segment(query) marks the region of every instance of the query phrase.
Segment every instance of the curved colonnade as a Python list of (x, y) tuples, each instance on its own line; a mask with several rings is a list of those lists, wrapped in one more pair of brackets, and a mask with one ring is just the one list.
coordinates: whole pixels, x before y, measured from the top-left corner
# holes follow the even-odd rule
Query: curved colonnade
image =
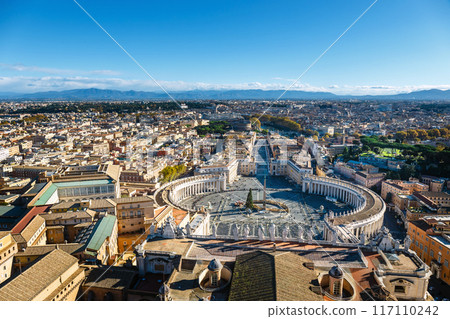
[(348, 241), (352, 235), (357, 238), (363, 233), (370, 238), (379, 231), (383, 224), (383, 218), (386, 207), (385, 203), (379, 195), (367, 188), (344, 181), (332, 178), (309, 175), (302, 180), (302, 192), (332, 197), (340, 201), (347, 203), (353, 207), (351, 210), (339, 213), (330, 212), (325, 222), (324, 239), (328, 240), (332, 238), (336, 235), (340, 236), (342, 241)]
[(199, 175), (195, 176), (189, 177), (173, 181), (165, 185), (156, 191), (154, 196), (156, 201), (160, 206), (165, 205), (171, 205), (191, 212), (191, 209), (180, 205), (179, 203), (185, 199), (190, 197), (207, 193), (221, 192), (226, 190), (226, 177), (221, 175)]

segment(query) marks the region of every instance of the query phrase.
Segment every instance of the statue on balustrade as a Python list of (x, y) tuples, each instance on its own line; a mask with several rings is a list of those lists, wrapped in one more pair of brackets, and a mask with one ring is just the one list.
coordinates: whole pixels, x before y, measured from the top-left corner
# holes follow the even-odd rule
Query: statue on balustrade
[(275, 241), (275, 231), (276, 229), (274, 224), (272, 223), (269, 227), (269, 231), (270, 239), (271, 241)]
[(282, 236), (282, 240), (284, 241), (288, 241), (289, 231), (289, 226), (287, 225), (285, 225), (284, 229), (283, 227)]
[(259, 225), (258, 230), (258, 237), (260, 241), (263, 241), (264, 239), (264, 227), (261, 225)]
[(239, 226), (237, 224), (233, 224), (232, 227), (232, 231), (234, 239), (235, 240), (237, 241), (239, 238)]
[(248, 225), (246, 224), (243, 229), (243, 235), (244, 239), (247, 239), (249, 235), (250, 231), (250, 229)]
[(360, 235), (360, 243), (361, 245), (365, 245), (365, 242), (366, 240), (364, 231), (362, 231)]
[(215, 223), (212, 223), (212, 229), (211, 227), (212, 233), (212, 238), (215, 239), (216, 239), (217, 235), (217, 228)]
[(409, 236), (410, 235), (407, 235), (404, 241), (404, 248), (406, 251), (409, 250), (410, 246), (412, 242), (412, 241)]
[(303, 233), (304, 231), (302, 226), (300, 225), (298, 225), (298, 240), (301, 241), (303, 240)]

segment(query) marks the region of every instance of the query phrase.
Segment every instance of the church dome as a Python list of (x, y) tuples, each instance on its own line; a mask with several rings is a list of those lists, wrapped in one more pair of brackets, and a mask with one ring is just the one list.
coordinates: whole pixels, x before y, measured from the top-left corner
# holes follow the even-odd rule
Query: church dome
[(223, 266), (219, 260), (215, 259), (212, 259), (208, 266), (208, 270), (213, 271), (220, 271), (223, 267)]
[(339, 279), (343, 278), (344, 274), (342, 269), (338, 266), (334, 266), (330, 269), (329, 274), (330, 276), (334, 278)]

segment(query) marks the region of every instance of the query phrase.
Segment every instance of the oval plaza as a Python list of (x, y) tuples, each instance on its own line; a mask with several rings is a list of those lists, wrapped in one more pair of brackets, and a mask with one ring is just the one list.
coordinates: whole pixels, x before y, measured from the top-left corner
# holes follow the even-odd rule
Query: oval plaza
[[(327, 241), (338, 240), (342, 242), (359, 242), (362, 233), (369, 238), (376, 234), (382, 226), (384, 213), (386, 208), (384, 201), (374, 192), (361, 186), (337, 179), (304, 173), (299, 179), (294, 180), (293, 191), (297, 191), (301, 195), (316, 195), (321, 196), (323, 203), (335, 202), (345, 204), (344, 209), (329, 210), (324, 212), (322, 221), (323, 227), (322, 239)], [(155, 197), (157, 201), (190, 211), (198, 210), (198, 206), (190, 205), (203, 196), (208, 196), (211, 200), (223, 195), (230, 196), (235, 196), (239, 190), (235, 186), (241, 183), (241, 180), (227, 184), (228, 177), (224, 174), (216, 175), (208, 174), (183, 178), (167, 184), (156, 192)], [(301, 222), (307, 216), (297, 215), (291, 212), (291, 216), (285, 221), (294, 224)], [(246, 190), (241, 192), (240, 200), (245, 200)], [(210, 213), (214, 214), (215, 207), (209, 206)], [(270, 216), (275, 216), (267, 211), (267, 217), (271, 223)], [(262, 211), (257, 215), (264, 217), (266, 211)], [(237, 221), (243, 214), (235, 214)], [(300, 201), (294, 197), (292, 201)], [(246, 219), (250, 224), (252, 219)], [(255, 189), (255, 193), (259, 190)]]

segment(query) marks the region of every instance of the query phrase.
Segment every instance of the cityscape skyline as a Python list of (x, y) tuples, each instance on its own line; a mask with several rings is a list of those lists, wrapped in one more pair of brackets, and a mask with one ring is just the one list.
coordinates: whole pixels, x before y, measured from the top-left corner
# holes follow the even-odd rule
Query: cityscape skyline
[[(450, 289), (450, 40), (450, 0), (362, 0), (206, 1), (31, 0), (0, 2), (0, 285), (0, 302), (7, 318), (17, 315), (17, 301), (161, 301), (150, 304), (152, 316), (191, 317), (206, 314), (217, 317), (328, 316), (441, 316), (449, 311)], [(112, 316), (130, 316), (129, 308), (86, 303), (89, 315), (109, 309)], [(24, 316), (60, 314), (52, 305)], [(163, 301), (211, 301), (176, 307)], [(227, 310), (214, 301), (231, 301)], [(64, 313), (79, 317), (79, 312), (61, 308)]]
[[(198, 2), (187, 4), (179, 2), (122, 5), (118, 2), (81, 3), (168, 91), (246, 89), (286, 89), (316, 57), (374, 1), (353, 1), (334, 3), (285, 2), (281, 4), (262, 2), (245, 4), (232, 2), (225, 5)], [(379, 1), (314, 67), (292, 90), (327, 92), (358, 95), (371, 94), (391, 94), (427, 89), (450, 89), (450, 84), (444, 75), (450, 72), (450, 64), (445, 54), (449, 49), (450, 24), (445, 18), (450, 6), (447, 1), (409, 1), (407, 6), (400, 1)], [(73, 2), (30, 2), (26, 3), (4, 3), (5, 9), (0, 12), (0, 42), (4, 48), (0, 54), (0, 92), (13, 92), (26, 93), (86, 88), (157, 91), (157, 86), (149, 79), (126, 56)], [(415, 63), (420, 58), (420, 66)]]

